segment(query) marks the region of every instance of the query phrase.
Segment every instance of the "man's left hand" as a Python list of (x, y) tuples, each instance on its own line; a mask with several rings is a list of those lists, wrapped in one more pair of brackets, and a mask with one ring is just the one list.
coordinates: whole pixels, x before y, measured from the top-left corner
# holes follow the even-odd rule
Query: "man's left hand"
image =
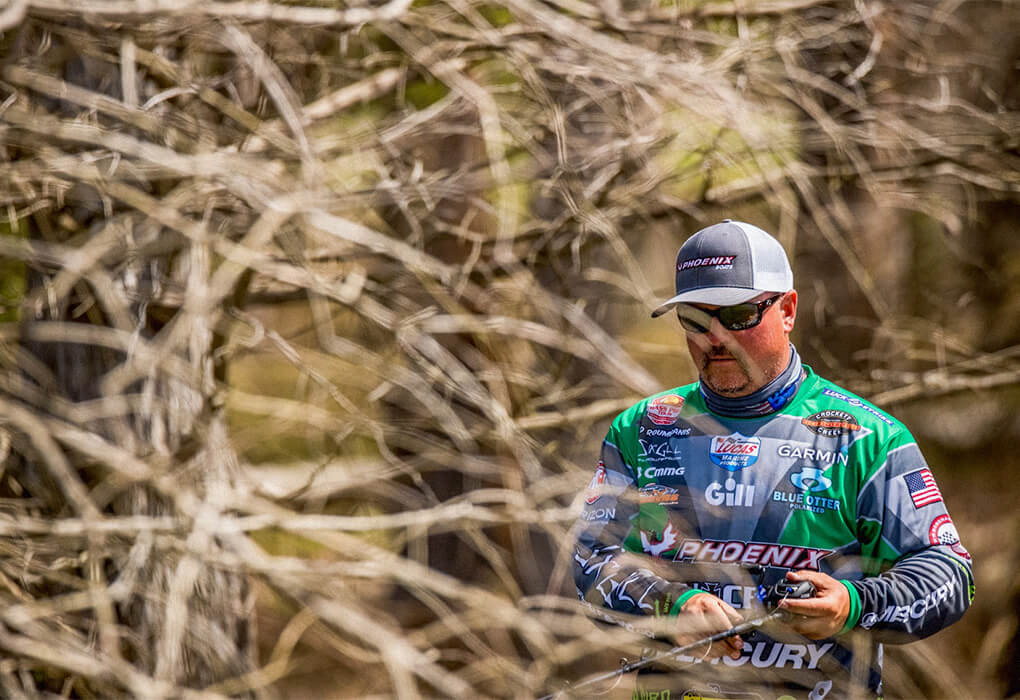
[(780, 602), (778, 607), (796, 615), (786, 623), (799, 633), (810, 639), (821, 639), (831, 637), (842, 630), (850, 610), (850, 599), (848, 591), (842, 583), (824, 573), (814, 571), (802, 570), (786, 573), (786, 579), (793, 582), (808, 581), (814, 585), (816, 592), (812, 598), (802, 599), (786, 599)]

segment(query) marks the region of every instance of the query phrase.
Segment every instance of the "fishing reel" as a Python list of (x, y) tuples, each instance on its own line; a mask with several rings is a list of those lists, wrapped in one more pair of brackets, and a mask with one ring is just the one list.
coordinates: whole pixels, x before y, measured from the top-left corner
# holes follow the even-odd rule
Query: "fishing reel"
[(813, 597), (816, 591), (814, 585), (807, 581), (796, 582), (781, 580), (767, 586), (764, 583), (765, 567), (757, 565), (748, 568), (749, 573), (757, 579), (757, 599), (770, 610), (776, 608), (783, 599), (805, 599)]
[(775, 609), (783, 599), (805, 599), (813, 597), (816, 591), (814, 585), (807, 581), (793, 582), (783, 580), (769, 586), (759, 585), (757, 591), (757, 597), (768, 609)]

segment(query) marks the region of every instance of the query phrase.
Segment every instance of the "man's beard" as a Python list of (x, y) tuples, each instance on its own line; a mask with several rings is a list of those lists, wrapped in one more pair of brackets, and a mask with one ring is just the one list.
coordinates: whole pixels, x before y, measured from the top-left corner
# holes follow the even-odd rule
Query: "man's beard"
[[(728, 353), (712, 353), (706, 354), (702, 362), (701, 373), (702, 377), (707, 379), (708, 387), (717, 394), (724, 396), (738, 396), (748, 394), (747, 390), (752, 381), (751, 372), (745, 360)], [(735, 361), (743, 375), (743, 380), (739, 386), (719, 386), (713, 381), (709, 371), (713, 360), (721, 359)]]

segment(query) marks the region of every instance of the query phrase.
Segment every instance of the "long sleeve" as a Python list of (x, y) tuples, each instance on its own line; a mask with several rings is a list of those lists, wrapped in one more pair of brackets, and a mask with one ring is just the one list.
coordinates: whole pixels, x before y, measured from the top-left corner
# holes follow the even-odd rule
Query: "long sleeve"
[(907, 441), (909, 434), (891, 440), (879, 454), (885, 459), (861, 490), (858, 500), (858, 537), (875, 562), (893, 562), (891, 566), (878, 565), (878, 574), (847, 583), (851, 593), (853, 611), (847, 625), (870, 630), (879, 642), (903, 643), (926, 637), (953, 623), (962, 616), (973, 600), (974, 586), (970, 555), (961, 543), (938, 486), (916, 443)]
[[(574, 555), (573, 571), (579, 597), (597, 607), (623, 613), (643, 615), (674, 615), (685, 600), (696, 592), (687, 585), (670, 581), (648, 568), (653, 559), (644, 554), (630, 554), (624, 544), (628, 536), (648, 539), (645, 533), (631, 533), (632, 521), (639, 509), (634, 468), (623, 455), (628, 449), (620, 444), (625, 439), (615, 422), (602, 445), (600, 460), (586, 494), (584, 507), (581, 513), (581, 528)], [(674, 545), (670, 542), (645, 542), (653, 555), (657, 544), (665, 550)]]

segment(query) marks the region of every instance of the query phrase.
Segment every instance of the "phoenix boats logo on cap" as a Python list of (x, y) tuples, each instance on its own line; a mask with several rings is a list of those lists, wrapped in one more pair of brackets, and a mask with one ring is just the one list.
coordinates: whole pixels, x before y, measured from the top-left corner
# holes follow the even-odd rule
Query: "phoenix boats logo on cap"
[(793, 289), (793, 274), (783, 246), (773, 237), (757, 226), (728, 219), (695, 232), (681, 247), (676, 258), (675, 279), (676, 295), (662, 303), (652, 312), (654, 318), (681, 304), (698, 303), (726, 306), (747, 302), (766, 292), (787, 292)]
[(703, 257), (683, 261), (677, 265), (678, 273), (689, 269), (701, 267), (714, 267), (717, 269), (732, 269), (733, 263), (737, 256), (735, 255), (729, 255), (725, 256)]

